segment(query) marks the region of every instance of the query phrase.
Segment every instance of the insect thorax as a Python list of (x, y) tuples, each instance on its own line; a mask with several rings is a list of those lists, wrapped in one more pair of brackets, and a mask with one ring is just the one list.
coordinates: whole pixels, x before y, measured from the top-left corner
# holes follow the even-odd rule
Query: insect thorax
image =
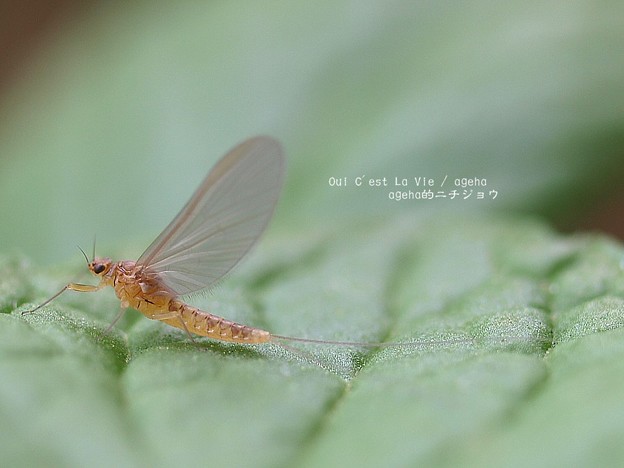
[(141, 266), (137, 267), (134, 261), (121, 261), (116, 264), (112, 274), (113, 286), (117, 295), (122, 302), (123, 307), (132, 307), (144, 313), (146, 307), (151, 309), (156, 308), (167, 308), (169, 302), (173, 296), (162, 283), (157, 275), (146, 274)]

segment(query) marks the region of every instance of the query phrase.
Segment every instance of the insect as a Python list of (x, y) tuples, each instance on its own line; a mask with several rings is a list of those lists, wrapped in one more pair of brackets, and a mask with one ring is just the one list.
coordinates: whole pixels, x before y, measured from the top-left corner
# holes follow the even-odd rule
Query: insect
[(89, 271), (100, 279), (97, 285), (69, 283), (53, 296), (28, 313), (32, 313), (51, 302), (65, 291), (94, 292), (108, 286), (113, 287), (123, 309), (111, 324), (111, 328), (120, 319), (127, 308), (134, 308), (150, 319), (158, 320), (183, 330), (192, 338), (193, 334), (229, 342), (254, 344), (270, 342), (275, 337), (265, 330), (237, 323), (201, 310), (182, 301), (180, 296), (210, 288), (231, 271), (254, 246), (270, 221), (280, 194), (285, 170), (285, 158), (280, 144), (270, 137), (258, 136), (242, 142), (227, 153), (212, 169), (180, 212), (136, 261), (114, 261), (109, 258), (86, 258)]

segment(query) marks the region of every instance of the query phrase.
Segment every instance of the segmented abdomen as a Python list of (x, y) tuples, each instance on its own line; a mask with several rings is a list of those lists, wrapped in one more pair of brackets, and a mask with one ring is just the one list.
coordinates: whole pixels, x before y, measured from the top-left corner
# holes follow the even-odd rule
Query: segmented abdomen
[(177, 300), (172, 300), (169, 305), (169, 310), (173, 312), (178, 312), (180, 316), (169, 319), (163, 321), (178, 328), (183, 328), (181, 321), (182, 321), (190, 333), (224, 341), (249, 344), (252, 343), (264, 343), (271, 340), (271, 336), (269, 332), (259, 329), (243, 325), (200, 310)]

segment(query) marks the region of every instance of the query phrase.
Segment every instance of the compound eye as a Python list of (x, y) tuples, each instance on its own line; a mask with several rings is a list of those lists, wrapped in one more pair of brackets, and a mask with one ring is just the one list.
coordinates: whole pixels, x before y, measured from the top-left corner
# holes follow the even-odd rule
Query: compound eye
[(105, 269), (105, 265), (103, 264), (98, 264), (93, 267), (93, 269), (94, 273), (98, 274), (102, 273)]

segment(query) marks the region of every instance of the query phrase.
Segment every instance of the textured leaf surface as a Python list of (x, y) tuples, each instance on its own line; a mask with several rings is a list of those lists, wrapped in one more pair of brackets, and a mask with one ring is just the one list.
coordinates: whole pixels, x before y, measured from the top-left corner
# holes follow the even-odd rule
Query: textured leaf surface
[[(318, 253), (311, 258), (309, 251), (316, 246), (285, 238), (269, 241), (254, 263), (212, 296), (193, 300), (212, 311), (284, 334), (323, 339), (414, 342), (382, 349), (304, 346), (298, 355), (273, 345), (245, 347), (202, 341), (195, 347), (181, 332), (135, 315), (109, 336), (101, 334), (118, 306), (111, 294), (68, 296), (36, 315), (21, 317), (11, 302), (44, 298), (54, 277), (36, 275), (27, 263), (3, 260), (3, 278), (20, 275), (24, 289), (4, 300), (0, 319), (2, 451), (17, 463), (55, 462), (59, 464), (191, 464), (206, 458), (221, 466), (324, 466), (338, 462), (366, 466), (417, 464), (516, 464), (589, 463), (599, 456), (612, 463), (624, 455), (618, 440), (624, 433), (620, 389), (624, 382), (622, 327), (624, 320), (624, 248), (600, 237), (559, 237), (537, 223), (488, 218), (452, 220), (421, 224), (405, 219), (318, 238)], [(275, 254), (281, 250), (291, 251), (286, 263)], [(452, 229), (459, 220), (463, 226), (461, 234)], [(363, 255), (380, 238), (385, 242)]]

